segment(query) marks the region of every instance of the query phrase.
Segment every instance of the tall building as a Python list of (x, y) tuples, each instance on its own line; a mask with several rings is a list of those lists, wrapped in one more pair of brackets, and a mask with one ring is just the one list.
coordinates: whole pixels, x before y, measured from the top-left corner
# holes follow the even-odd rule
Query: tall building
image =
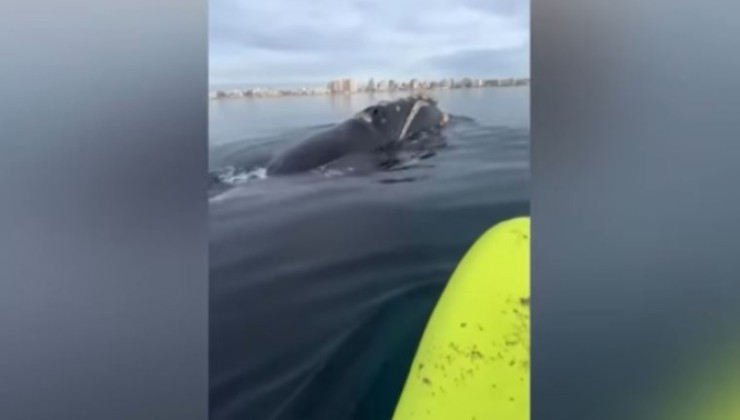
[(327, 86), (327, 88), (330, 92), (335, 93), (340, 92), (342, 88), (341, 84), (341, 80), (332, 80)]
[(378, 82), (376, 86), (376, 90), (380, 91), (384, 91), (388, 90), (388, 82), (384, 80), (382, 80)]
[(352, 92), (357, 91), (357, 82), (352, 79), (347, 78), (345, 79), (339, 79), (333, 80), (326, 86), (332, 93), (347, 92)]
[(355, 80), (351, 79), (345, 79), (343, 80), (342, 81), (342, 91), (345, 92), (353, 92), (357, 90), (357, 83)]
[(367, 83), (366, 90), (371, 91), (371, 92), (376, 90), (377, 87), (375, 82), (373, 78), (371, 78)]
[(419, 83), (417, 79), (411, 79), (408, 86), (409, 86), (410, 89), (413, 90), (419, 89)]
[(398, 85), (396, 81), (394, 80), (389, 80), (388, 85), (388, 89), (391, 91), (397, 90), (398, 89)]

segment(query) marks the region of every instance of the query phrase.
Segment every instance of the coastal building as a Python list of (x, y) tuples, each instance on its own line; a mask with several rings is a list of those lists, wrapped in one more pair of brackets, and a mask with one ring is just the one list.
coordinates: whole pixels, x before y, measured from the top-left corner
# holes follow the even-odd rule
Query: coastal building
[(353, 92), (357, 91), (357, 83), (355, 80), (351, 79), (344, 79), (341, 84), (343, 93), (344, 92)]
[(388, 85), (388, 89), (389, 91), (393, 91), (398, 90), (398, 83), (394, 80), (389, 80)]
[(327, 88), (330, 92), (340, 92), (341, 90), (341, 80), (336, 79), (338, 80), (333, 80), (328, 83)]
[(370, 78), (366, 86), (366, 90), (372, 92), (376, 90), (376, 84), (373, 78)]
[(348, 78), (343, 79), (335, 79), (328, 83), (327, 88), (330, 91), (334, 93), (347, 92), (354, 92), (358, 90), (357, 82), (355, 80)]
[(376, 88), (377, 91), (387, 91), (388, 89), (388, 82), (384, 80), (382, 80), (377, 83)]
[(408, 85), (411, 90), (416, 90), (420, 88), (420, 85), (418, 80), (416, 79), (411, 79)]

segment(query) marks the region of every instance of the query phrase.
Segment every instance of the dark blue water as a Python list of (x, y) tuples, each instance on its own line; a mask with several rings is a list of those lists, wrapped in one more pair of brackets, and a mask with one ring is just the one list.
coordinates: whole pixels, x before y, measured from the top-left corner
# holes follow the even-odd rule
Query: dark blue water
[(211, 169), (236, 185), (224, 192), (222, 186), (215, 186), (210, 201), (210, 410), (214, 420), (293, 419), (389, 419), (427, 318), (452, 271), (469, 246), (486, 229), (500, 221), (529, 213), (529, 88), (517, 88), (446, 91), (435, 94), (442, 109), (456, 116), (446, 133), (448, 145), (434, 156), (403, 171), (381, 172), (360, 176), (332, 176), (316, 173), (287, 177), (264, 178), (258, 168), (271, 153), (323, 126), (346, 119), (368, 105), (388, 97), (368, 95), (241, 99), (210, 102)]

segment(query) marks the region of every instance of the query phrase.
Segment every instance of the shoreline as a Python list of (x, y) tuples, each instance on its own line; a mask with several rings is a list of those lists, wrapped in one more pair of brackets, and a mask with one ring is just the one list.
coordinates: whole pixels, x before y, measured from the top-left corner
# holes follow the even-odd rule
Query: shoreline
[(232, 99), (259, 99), (312, 96), (348, 96), (360, 94), (383, 94), (406, 93), (412, 94), (417, 93), (437, 91), (460, 90), (496, 88), (529, 87), (530, 83), (530, 79), (509, 79), (504, 82), (495, 84), (490, 83), (478, 85), (466, 86), (427, 86), (414, 88), (408, 87), (400, 87), (392, 89), (360, 89), (348, 91), (333, 91), (326, 88), (275, 89), (244, 89), (218, 90), (210, 91), (208, 97), (209, 101), (225, 100)]

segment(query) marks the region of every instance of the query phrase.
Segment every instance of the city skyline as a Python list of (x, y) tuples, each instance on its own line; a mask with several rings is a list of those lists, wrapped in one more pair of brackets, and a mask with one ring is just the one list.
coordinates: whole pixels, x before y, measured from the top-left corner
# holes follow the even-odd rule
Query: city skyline
[(273, 2), (255, 2), (247, 0), (212, 0), (209, 11), (209, 87), (259, 85), (321, 85), (330, 79), (347, 75), (359, 80), (366, 80), (382, 72), (387, 78), (406, 79), (422, 73), (428, 79), (451, 77), (529, 77), (529, 2), (520, 0), (406, 0), (391, 7), (366, 0), (321, 0), (314, 2), (295, 0), (277, 0)]
[(529, 79), (531, 75), (527, 74), (509, 75), (496, 77), (488, 76), (478, 76), (464, 75), (455, 77), (451, 76), (431, 77), (426, 77), (412, 76), (404, 78), (384, 77), (371, 76), (365, 79), (356, 77), (344, 76), (331, 77), (324, 80), (313, 81), (308, 83), (298, 81), (286, 82), (275, 81), (267, 83), (252, 82), (213, 84), (209, 86), (209, 91), (239, 89), (284, 89), (307, 88), (322, 88), (327, 87), (330, 83), (343, 80), (350, 79), (354, 81), (360, 86), (364, 86), (372, 79), (375, 83), (384, 82), (395, 81), (399, 83), (404, 82), (408, 82), (415, 79), (420, 81), (461, 80), (466, 78), (475, 80), (478, 79), (482, 80)]
[(363, 83), (351, 78), (343, 78), (331, 80), (322, 87), (310, 86), (302, 86), (290, 88), (272, 88), (264, 87), (225, 89), (209, 89), (209, 99), (249, 97), (271, 97), (317, 95), (337, 95), (366, 92), (402, 92), (406, 91), (417, 92), (431, 90), (461, 89), (499, 87), (529, 86), (531, 78), (477, 78), (465, 77), (463, 78), (446, 78), (431, 80), (416, 78), (406, 80), (384, 79), (377, 80), (370, 78), (367, 82)]

